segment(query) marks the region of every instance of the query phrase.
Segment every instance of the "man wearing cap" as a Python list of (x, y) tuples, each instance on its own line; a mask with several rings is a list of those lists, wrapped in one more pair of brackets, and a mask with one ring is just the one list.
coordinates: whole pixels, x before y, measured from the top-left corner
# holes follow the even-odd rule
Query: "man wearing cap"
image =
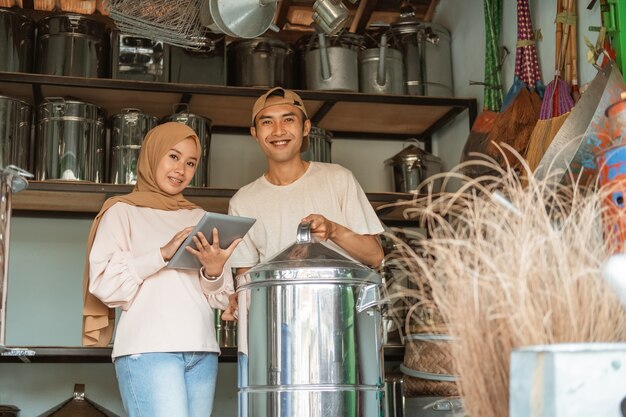
[(295, 241), (298, 224), (303, 221), (310, 222), (312, 234), (325, 241), (339, 251), (360, 262), (373, 267), (378, 266), (383, 258), (383, 252), (377, 235), (383, 232), (382, 225), (362, 189), (350, 171), (337, 164), (304, 161), (300, 154), (308, 147), (311, 124), (301, 98), (293, 91), (277, 87), (268, 91), (257, 100), (253, 108), (251, 134), (267, 157), (268, 169), (261, 177), (240, 189), (231, 200), (229, 210), (230, 214), (257, 218), (256, 222), (230, 259), (239, 274), (274, 255)]

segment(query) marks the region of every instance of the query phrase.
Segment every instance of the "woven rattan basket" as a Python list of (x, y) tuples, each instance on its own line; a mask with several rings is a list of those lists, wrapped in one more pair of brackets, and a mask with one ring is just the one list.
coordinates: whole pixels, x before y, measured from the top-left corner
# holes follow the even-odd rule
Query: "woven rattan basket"
[(406, 335), (404, 360), (401, 369), (405, 375), (403, 388), (405, 397), (428, 396), (440, 396), (447, 397), (459, 395), (451, 350), (452, 338), (447, 334), (424, 333)]

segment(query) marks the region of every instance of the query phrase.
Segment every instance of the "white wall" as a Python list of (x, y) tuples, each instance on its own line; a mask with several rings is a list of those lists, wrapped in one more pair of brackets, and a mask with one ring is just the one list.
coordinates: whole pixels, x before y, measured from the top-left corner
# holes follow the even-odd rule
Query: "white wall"
[[(85, 253), (85, 243), (90, 221), (84, 220), (13, 218), (11, 240), (7, 345), (80, 345), (82, 271)], [(0, 404), (13, 404), (22, 408), (21, 417), (33, 417), (70, 397), (74, 383), (85, 383), (88, 397), (118, 414), (123, 415), (111, 364), (4, 364), (0, 363)], [(482, 88), (469, 85), (469, 80), (483, 81), (483, 57), (481, 52), (484, 47), (482, 0), (441, 0), (435, 20), (452, 31), (452, 52), (455, 94), (462, 97), (477, 97), (482, 108)], [(265, 159), (251, 137), (214, 135), (211, 152), (211, 186), (218, 188), (237, 188), (255, 178), (265, 170)], [(333, 160), (351, 169), (367, 192), (391, 191), (390, 177), (385, 171), (384, 160), (402, 150), (403, 141), (336, 140), (333, 144)], [(543, 30), (544, 39), (539, 45), (539, 55), (546, 84), (552, 75), (555, 1), (530, 0), (535, 27)], [(433, 149), (449, 168), (456, 164), (469, 131), (467, 114), (464, 113), (434, 137)], [(236, 381), (234, 364), (221, 364), (220, 369), (220, 391), (216, 400), (215, 416), (236, 416)], [(582, 35), (586, 35), (595, 42), (595, 35), (587, 32), (586, 27), (599, 22), (598, 6), (591, 12), (585, 11), (587, 0), (577, 0), (580, 17), (579, 56), (584, 57)], [(514, 52), (515, 39), (515, 1), (504, 0), (503, 42)], [(580, 62), (581, 83), (590, 81), (596, 72), (588, 63)], [(511, 83), (514, 59), (512, 54), (505, 64), (503, 75), (507, 90)]]

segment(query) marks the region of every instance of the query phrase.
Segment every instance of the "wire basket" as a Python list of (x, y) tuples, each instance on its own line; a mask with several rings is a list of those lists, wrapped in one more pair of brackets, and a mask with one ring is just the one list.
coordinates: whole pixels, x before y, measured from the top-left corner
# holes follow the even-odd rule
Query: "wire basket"
[(146, 1), (126, 0), (109, 0), (107, 7), (110, 16), (121, 31), (156, 40), (161, 40), (167, 43), (178, 46), (197, 49), (205, 46), (207, 41), (204, 35), (205, 30), (200, 23), (200, 8), (202, 0), (150, 0)]

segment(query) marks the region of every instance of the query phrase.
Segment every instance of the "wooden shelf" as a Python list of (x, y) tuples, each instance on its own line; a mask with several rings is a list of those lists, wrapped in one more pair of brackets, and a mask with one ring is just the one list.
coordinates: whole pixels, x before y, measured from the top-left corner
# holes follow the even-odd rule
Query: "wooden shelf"
[[(249, 130), (251, 109), (257, 97), (267, 90), (258, 88), (118, 80), (5, 72), (0, 72), (0, 94), (23, 100), (33, 105), (39, 104), (45, 97), (58, 97), (71, 96), (103, 107), (109, 116), (119, 113), (123, 108), (131, 107), (140, 108), (143, 112), (159, 117), (171, 115), (177, 104), (187, 103), (189, 112), (212, 119), (216, 132), (248, 134)], [(470, 128), (477, 114), (477, 101), (472, 98), (455, 98), (397, 95), (378, 95), (347, 92), (298, 90), (314, 125), (332, 132), (336, 138), (402, 139), (413, 137), (425, 139), (466, 109), (469, 111)]]
[[(93, 218), (107, 198), (131, 192), (133, 186), (127, 185), (99, 184), (86, 182), (42, 181), (30, 181), (27, 189), (13, 195), (12, 200), (13, 214), (19, 216), (52, 216)], [(185, 190), (184, 195), (191, 201), (197, 204), (206, 210), (219, 213), (227, 213), (229, 200), (237, 191), (233, 189), (221, 189), (190, 187)], [(367, 193), (368, 198), (381, 219), (386, 224), (399, 226), (412, 223), (404, 220), (400, 208), (391, 207), (387, 205), (400, 201), (410, 200), (415, 195), (403, 193)]]
[[(0, 363), (111, 363), (111, 348), (56, 347), (44, 346), (36, 347), (8, 347), (0, 348)], [(404, 350), (404, 346), (391, 346), (384, 348), (384, 354), (385, 360), (392, 361), (402, 361)], [(219, 362), (230, 363), (237, 363), (237, 347), (222, 347)]]

